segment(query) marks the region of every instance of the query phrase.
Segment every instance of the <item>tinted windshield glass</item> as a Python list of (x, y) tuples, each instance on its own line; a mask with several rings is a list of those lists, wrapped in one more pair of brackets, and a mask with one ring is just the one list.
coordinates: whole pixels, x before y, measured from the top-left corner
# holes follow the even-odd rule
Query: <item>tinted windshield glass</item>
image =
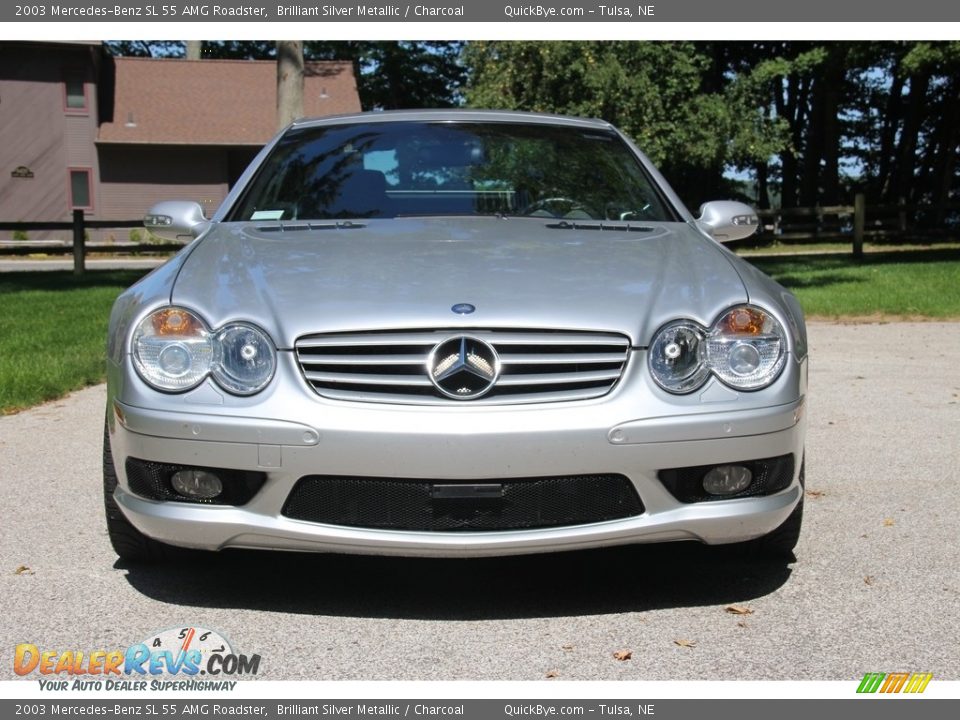
[(630, 149), (612, 132), (543, 124), (382, 122), (292, 130), (281, 139), (231, 213), (232, 220), (310, 220), (442, 215), (520, 215), (556, 218), (610, 220), (671, 220), (675, 219)]

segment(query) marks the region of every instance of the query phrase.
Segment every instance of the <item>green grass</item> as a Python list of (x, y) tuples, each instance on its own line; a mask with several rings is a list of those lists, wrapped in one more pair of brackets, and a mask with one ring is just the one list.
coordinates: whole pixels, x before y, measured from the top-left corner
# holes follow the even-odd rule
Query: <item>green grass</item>
[(777, 258), (745, 258), (794, 292), (809, 317), (848, 318), (916, 318), (960, 318), (960, 249), (929, 251), (903, 251), (867, 254), (861, 262), (843, 255), (801, 256)]
[(0, 411), (4, 415), (104, 380), (106, 331), (110, 307), (119, 293), (143, 275), (144, 271), (90, 271), (78, 279), (69, 272), (11, 272), (0, 274)]
[[(732, 248), (740, 255), (747, 257), (754, 255), (777, 255), (835, 253), (848, 254), (852, 253), (852, 242), (801, 242), (787, 243), (775, 242), (770, 244), (753, 247), (748, 245), (742, 247)], [(949, 241), (920, 244), (899, 244), (864, 242), (864, 251), (869, 254), (913, 250), (951, 250), (960, 249), (960, 242)]]
[[(12, 272), (0, 274), (0, 413), (11, 413), (103, 380), (104, 375), (106, 330), (110, 305), (120, 292), (143, 275), (144, 271), (89, 271), (80, 279), (67, 272)], [(845, 255), (747, 258), (796, 293), (809, 317), (843, 318), (923, 317), (934, 318), (960, 318), (960, 249), (871, 253), (859, 262)]]

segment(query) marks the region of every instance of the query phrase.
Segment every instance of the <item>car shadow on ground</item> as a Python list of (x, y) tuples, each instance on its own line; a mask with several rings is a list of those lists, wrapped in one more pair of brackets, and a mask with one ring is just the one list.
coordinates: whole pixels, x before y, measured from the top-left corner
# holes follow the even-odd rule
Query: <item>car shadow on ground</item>
[(788, 563), (750, 559), (727, 548), (709, 548), (692, 542), (527, 556), (463, 559), (396, 558), (247, 551), (200, 554), (157, 566), (118, 562), (132, 588), (153, 600), (190, 607), (234, 608), (329, 616), (405, 619), (470, 620), (581, 616), (742, 602), (772, 593), (785, 583), (792, 572)]

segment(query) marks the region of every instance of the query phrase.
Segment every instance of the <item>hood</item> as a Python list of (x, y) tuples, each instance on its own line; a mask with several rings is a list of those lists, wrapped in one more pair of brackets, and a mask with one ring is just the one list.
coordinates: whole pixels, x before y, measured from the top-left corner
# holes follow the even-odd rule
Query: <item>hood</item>
[[(364, 330), (437, 328), (525, 328), (612, 331), (628, 335), (635, 346), (645, 346), (659, 325), (682, 316), (708, 325), (724, 307), (747, 300), (742, 280), (718, 246), (683, 223), (657, 224), (641, 229), (599, 230), (599, 223), (585, 223), (583, 229), (557, 228), (557, 221), (529, 218), (467, 218), (370, 220), (354, 228), (280, 229), (277, 223), (218, 224), (200, 241), (184, 263), (172, 293), (173, 303), (197, 310), (214, 328), (233, 320), (251, 321), (269, 331), (279, 349), (291, 348), (298, 337), (311, 333)], [(473, 304), (476, 312), (457, 316), (450, 308), (457, 303)]]

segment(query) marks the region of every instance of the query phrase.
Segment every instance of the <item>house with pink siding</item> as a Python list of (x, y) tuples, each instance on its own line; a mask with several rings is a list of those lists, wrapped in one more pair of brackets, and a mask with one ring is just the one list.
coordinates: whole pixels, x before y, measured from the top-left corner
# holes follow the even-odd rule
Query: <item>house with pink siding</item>
[[(139, 218), (155, 202), (168, 199), (193, 199), (210, 212), (219, 204), (252, 158), (276, 132), (276, 64), (272, 61), (112, 57), (100, 42), (6, 42), (0, 42), (0, 220), (9, 222), (70, 220), (73, 210), (80, 207), (90, 219), (119, 220)], [(313, 117), (360, 111), (360, 103), (351, 62), (308, 62), (304, 90), (304, 116)], [(40, 233), (31, 233), (31, 239), (40, 239)]]

